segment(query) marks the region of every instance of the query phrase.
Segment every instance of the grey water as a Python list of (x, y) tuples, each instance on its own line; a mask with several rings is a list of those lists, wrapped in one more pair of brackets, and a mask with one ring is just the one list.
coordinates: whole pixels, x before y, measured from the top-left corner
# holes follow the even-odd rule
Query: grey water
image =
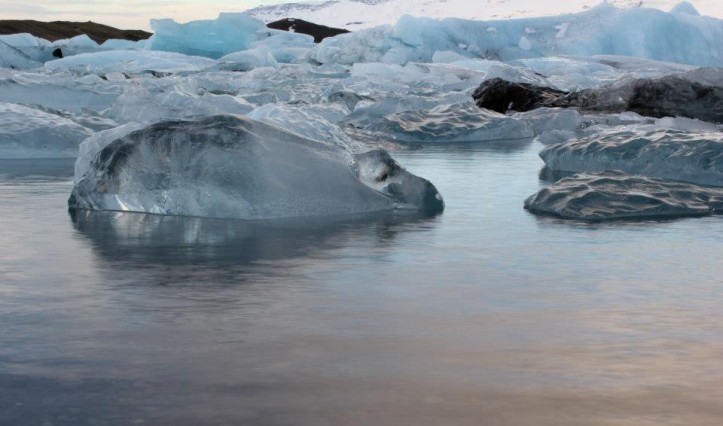
[(538, 143), (523, 142), (430, 147), (393, 153), (408, 170), (432, 180), (445, 198), (447, 211), (433, 218), (402, 216), (274, 223), (210, 220), (121, 213), (67, 212), (66, 201), (72, 186), (72, 160), (0, 161), (0, 425), (481, 425), (721, 425), (723, 417), (723, 217), (593, 224), (532, 216), (521, 207), (524, 199), (542, 186)]

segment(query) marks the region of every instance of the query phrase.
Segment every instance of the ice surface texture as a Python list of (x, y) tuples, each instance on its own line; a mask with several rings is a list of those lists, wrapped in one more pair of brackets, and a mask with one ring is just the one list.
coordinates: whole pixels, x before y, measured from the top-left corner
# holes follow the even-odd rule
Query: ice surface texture
[(171, 72), (197, 71), (212, 65), (214, 61), (203, 57), (191, 56), (170, 52), (163, 52), (136, 50), (112, 50), (103, 52), (85, 53), (56, 60), (45, 63), (45, 69), (52, 72), (68, 71), (101, 73), (122, 72), (131, 73), (147, 71)]
[(412, 110), (385, 115), (362, 128), (366, 131), (385, 134), (395, 141), (411, 143), (432, 142), (436, 143), (486, 141), (496, 140), (530, 138), (534, 136), (534, 132), (526, 123), (515, 118), (477, 108), (472, 102), (460, 104), (442, 105), (425, 110)]
[(218, 115), (194, 120), (161, 122), (131, 133), (107, 145), (91, 159), (90, 166), (77, 181), (69, 200), (69, 207), (99, 210), (117, 210), (176, 215), (252, 219), (360, 214), (399, 209), (439, 213), (444, 205), (440, 195), (430, 182), (409, 173), (394, 162), (386, 152), (378, 150), (356, 155), (351, 160), (346, 151), (336, 145), (313, 141), (251, 119), (228, 115)]
[(595, 221), (619, 219), (657, 219), (684, 216), (703, 216), (723, 213), (723, 188), (714, 188), (639, 176), (633, 176), (617, 171), (610, 171), (596, 174), (584, 173), (565, 178), (529, 197), (524, 203), (525, 208), (536, 214), (550, 215), (568, 219)]
[(76, 158), (79, 144), (93, 133), (91, 130), (69, 119), (54, 113), (31, 107), (17, 104), (0, 102), (0, 158)]
[(404, 64), (411, 61), (430, 62), (437, 51), (453, 52), (465, 57), (493, 59), (502, 61), (556, 55), (621, 55), (703, 66), (723, 66), (723, 22), (718, 19), (679, 13), (668, 13), (648, 8), (618, 9), (610, 4), (602, 4), (585, 12), (553, 17), (518, 19), (498, 21), (474, 21), (451, 18), (441, 20), (404, 16), (393, 26), (383, 26), (326, 39), (315, 49), (314, 58), (323, 63), (382, 62)]
[(254, 41), (256, 32), (266, 28), (262, 22), (248, 15), (240, 13), (221, 13), (216, 20), (201, 20), (180, 24), (170, 19), (151, 19), (151, 26), (155, 33), (150, 40), (150, 45), (153, 50), (176, 52), (190, 55), (203, 56), (216, 59), (233, 52), (244, 50)]
[(632, 174), (689, 182), (707, 185), (723, 186), (723, 132), (687, 132), (672, 130), (659, 130), (647, 132), (631, 130), (601, 134), (577, 140), (573, 140), (549, 146), (540, 152), (540, 156), (550, 169), (575, 172), (599, 172), (609, 170), (619, 170)]

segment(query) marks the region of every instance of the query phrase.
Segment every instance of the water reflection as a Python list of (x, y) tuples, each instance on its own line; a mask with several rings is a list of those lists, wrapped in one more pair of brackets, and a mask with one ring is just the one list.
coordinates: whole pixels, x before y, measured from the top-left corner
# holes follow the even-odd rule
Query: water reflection
[(357, 248), (361, 245), (390, 246), (398, 234), (437, 223), (436, 219), (415, 214), (391, 214), (345, 218), (326, 218), (262, 221), (253, 221), (155, 215), (135, 213), (70, 210), (70, 216), (76, 230), (91, 242), (96, 251), (107, 261), (124, 264), (195, 265), (209, 267), (241, 267), (263, 261), (276, 261), (301, 257), (334, 256), (326, 252), (352, 245)]
[(544, 166), (539, 172), (539, 181), (546, 183), (554, 183), (564, 178), (572, 176), (576, 174), (576, 172), (565, 171), (552, 169), (546, 166)]
[(394, 146), (400, 147), (407, 150), (418, 150), (422, 149), (434, 152), (440, 152), (446, 154), (468, 153), (472, 152), (479, 153), (491, 152), (500, 153), (511, 153), (524, 151), (532, 144), (533, 138), (521, 138), (519, 139), (510, 139), (470, 142), (414, 143), (398, 143), (387, 149), (394, 150)]
[(20, 183), (24, 181), (65, 181), (72, 179), (73, 175), (75, 159), (0, 159), (0, 182), (15, 182)]

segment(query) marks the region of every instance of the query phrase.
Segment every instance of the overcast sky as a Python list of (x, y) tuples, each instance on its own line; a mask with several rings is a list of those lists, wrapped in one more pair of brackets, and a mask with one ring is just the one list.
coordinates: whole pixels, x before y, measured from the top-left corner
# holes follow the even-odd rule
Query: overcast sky
[(216, 18), (219, 12), (239, 12), (263, 4), (283, 3), (283, 0), (193, 0), (189, 1), (177, 0), (121, 0), (117, 1), (101, 0), (0, 0), (0, 19), (33, 19), (47, 21), (57, 20), (84, 21), (90, 20), (125, 29), (150, 29), (149, 18), (172, 18), (183, 22), (198, 19)]

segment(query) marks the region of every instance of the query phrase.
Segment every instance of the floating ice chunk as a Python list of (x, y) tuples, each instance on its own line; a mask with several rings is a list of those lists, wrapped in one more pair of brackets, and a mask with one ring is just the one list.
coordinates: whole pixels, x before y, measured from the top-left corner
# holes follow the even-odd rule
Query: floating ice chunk
[[(28, 33), (17, 33), (19, 34), (0, 35), (0, 42), (5, 43), (34, 61), (43, 62), (53, 59), (52, 53), (54, 49), (50, 47), (51, 43), (47, 40), (34, 36)], [(25, 69), (29, 67), (21, 67)]]
[(230, 71), (248, 71), (255, 68), (264, 67), (277, 67), (278, 63), (268, 48), (262, 47), (232, 53), (221, 57), (218, 61), (217, 68)]
[(598, 134), (594, 136), (550, 146), (540, 152), (540, 156), (550, 169), (577, 172), (597, 172), (609, 170), (619, 170), (632, 174), (696, 183), (706, 185), (723, 186), (723, 133), (687, 132), (671, 130), (658, 130), (647, 132), (626, 131)]
[(99, 50), (99, 45), (93, 40), (85, 34), (82, 34), (69, 39), (56, 40), (50, 44), (49, 49), (51, 52), (56, 49), (61, 49), (62, 53), (64, 57), (97, 51)]
[(149, 43), (147, 39), (144, 40), (134, 41), (122, 39), (109, 39), (100, 45), (100, 49), (121, 50), (142, 50), (147, 49)]
[(313, 36), (305, 34), (283, 31), (269, 30), (270, 36), (261, 40), (253, 42), (249, 45), (249, 49), (264, 48), (270, 51), (275, 61), (279, 63), (297, 63), (304, 62), (312, 49), (315, 45)]
[(36, 108), (10, 103), (0, 103), (0, 158), (75, 158), (78, 152), (78, 147), (82, 140), (91, 135), (92, 131), (68, 119)]
[(695, 119), (691, 119), (682, 117), (663, 117), (665, 118), (656, 119), (654, 126), (658, 128), (698, 132), (715, 132), (719, 130), (715, 124)]
[(404, 170), (385, 152), (379, 150), (357, 155), (350, 161), (346, 151), (336, 145), (313, 141), (251, 119), (222, 114), (191, 121), (174, 121), (158, 123), (132, 133), (107, 145), (92, 160), (88, 169), (75, 185), (69, 200), (70, 208), (133, 211), (159, 214), (254, 219), (358, 214), (403, 209), (433, 213), (441, 212), (444, 206), (442, 198), (431, 183)]
[(268, 48), (272, 50), (284, 48), (295, 47), (307, 48), (314, 47), (314, 37), (306, 34), (283, 31), (273, 30), (269, 29), (264, 32), (257, 33), (256, 37), (262, 36), (262, 38), (249, 44), (249, 48), (264, 47)]
[(513, 117), (529, 123), (534, 131), (537, 140), (546, 145), (563, 142), (578, 137), (577, 131), (582, 127), (583, 120), (580, 113), (572, 109), (548, 108), (539, 108), (528, 112), (514, 114)]
[(146, 126), (140, 123), (131, 122), (109, 129), (98, 132), (87, 138), (80, 143), (74, 171), (74, 183), (77, 183), (83, 175), (87, 172), (91, 162), (97, 155), (100, 151), (113, 141), (129, 134)]
[(595, 221), (622, 219), (660, 219), (685, 216), (703, 216), (723, 213), (723, 188), (714, 188), (639, 176), (631, 176), (615, 170), (596, 174), (584, 173), (565, 178), (526, 199), (524, 204), (525, 208), (536, 214), (550, 215), (568, 219)]
[(378, 101), (368, 100), (361, 100), (354, 107), (354, 111), (347, 116), (343, 121), (344, 125), (348, 125), (358, 129), (365, 129), (373, 125), (378, 122), (383, 121), (385, 116), (406, 112), (423, 111), (428, 111), (443, 105), (463, 104), (469, 102), (468, 95), (461, 93), (457, 94), (453, 93), (445, 96), (424, 96), (408, 93), (400, 93), (396, 94), (387, 94)]
[(723, 87), (723, 68), (717, 68), (706, 67), (702, 68), (696, 68), (682, 72), (681, 72), (679, 77), (687, 81), (694, 83), (698, 83), (707, 86)]
[(45, 69), (52, 72), (60, 72), (66, 70), (72, 70), (78, 72), (109, 73), (114, 72), (123, 72), (136, 73), (146, 71), (171, 72), (197, 71), (212, 65), (215, 62), (207, 58), (196, 56), (191, 56), (170, 52), (160, 52), (141, 50), (113, 50), (108, 51), (80, 54), (52, 61), (45, 63)]
[(385, 134), (398, 142), (419, 143), (471, 142), (530, 138), (534, 136), (533, 130), (524, 122), (517, 119), (490, 111), (477, 108), (472, 102), (463, 104), (441, 105), (426, 111), (420, 110), (401, 112), (387, 115), (365, 127), (366, 131)]
[(396, 63), (406, 63), (407, 54), (413, 49), (405, 46), (399, 41), (392, 38), (392, 26), (386, 25), (362, 31), (349, 33), (325, 39), (313, 49), (311, 54), (313, 59), (320, 63), (341, 64), (349, 65), (361, 62), (379, 62), (391, 48), (399, 48), (398, 57), (390, 54), (387, 59)]
[(56, 75), (34, 70), (35, 71), (14, 72), (6, 77), (0, 76), (0, 102), (20, 103), (30, 105), (39, 105), (49, 109), (70, 111), (78, 113), (88, 109), (98, 112), (108, 109), (123, 90), (115, 85), (99, 85), (103, 80), (96, 75), (77, 77), (61, 74)]
[(150, 40), (150, 46), (152, 50), (157, 50), (175, 52), (191, 55), (203, 56), (216, 59), (233, 52), (244, 50), (255, 40), (257, 31), (266, 29), (264, 23), (246, 14), (240, 13), (221, 13), (216, 20), (201, 20), (180, 24), (170, 19), (151, 19), (151, 26), (155, 33)]
[(247, 114), (249, 118), (282, 128), (288, 131), (312, 140), (320, 141), (332, 145), (338, 145), (349, 152), (356, 151), (357, 144), (352, 140), (337, 126), (331, 123), (319, 115), (311, 111), (309, 106), (304, 107), (281, 104), (269, 104), (255, 109)]
[(32, 58), (17, 48), (10, 45), (0, 40), (0, 68), (28, 69), (40, 67), (42, 63)]
[(173, 80), (173, 85), (169, 87), (163, 86), (157, 88), (144, 86), (141, 82), (132, 81), (112, 106), (109, 113), (111, 117), (121, 122), (142, 122), (146, 123), (168, 119), (189, 117), (197, 115), (207, 115), (224, 113), (245, 114), (251, 111), (253, 107), (243, 99), (229, 94), (215, 94), (202, 90), (195, 79), (191, 78)]

